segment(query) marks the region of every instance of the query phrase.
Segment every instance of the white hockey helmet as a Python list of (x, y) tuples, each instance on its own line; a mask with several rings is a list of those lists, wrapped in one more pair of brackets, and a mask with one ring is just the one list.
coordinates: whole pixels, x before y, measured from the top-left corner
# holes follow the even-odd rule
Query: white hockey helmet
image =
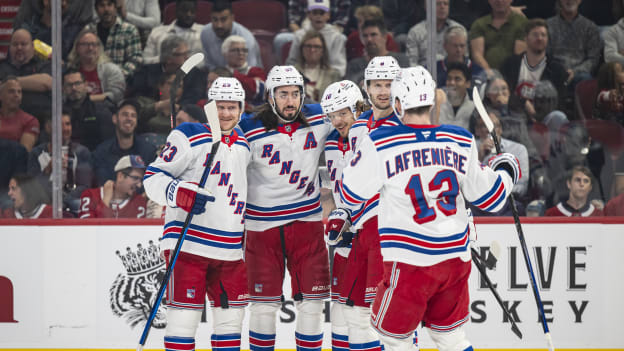
[(346, 107), (349, 107), (355, 118), (356, 110), (356, 106), (359, 101), (363, 101), (364, 99), (360, 89), (358, 88), (356, 84), (348, 80), (343, 80), (331, 84), (326, 88), (321, 101), (321, 105), (324, 113), (327, 115), (340, 110)]
[(210, 88), (208, 94), (208, 99), (216, 101), (236, 101), (241, 103), (241, 110), (244, 109), (245, 99), (245, 92), (240, 82), (236, 78), (224, 77), (218, 77), (213, 83)]
[(420, 66), (401, 69), (392, 83), (391, 88), (391, 102), (393, 110), (398, 117), (402, 119), (403, 115), (398, 113), (396, 107), (396, 99), (400, 100), (402, 112), (408, 109), (424, 106), (430, 106), (434, 104), (435, 100), (435, 94), (436, 84), (431, 75), (424, 67)]
[[(289, 65), (281, 66), (276, 65), (269, 71), (265, 85), (266, 89), (270, 97), (274, 100), (275, 96), (275, 89), (282, 86), (287, 86), (294, 85), (300, 87), (300, 97), (301, 99), (299, 109), (295, 115), (297, 116), (302, 107), (305, 96), (305, 86), (303, 77), (294, 66)], [(269, 104), (270, 104), (274, 113), (278, 115), (274, 101), (269, 100)]]
[(366, 68), (364, 73), (365, 85), (365, 90), (368, 86), (368, 82), (371, 80), (393, 80), (400, 69), (398, 62), (394, 57), (390, 56), (378, 56), (371, 59), (368, 64)]
[[(212, 101), (228, 101), (239, 102), (240, 110), (238, 117), (237, 125), (245, 108), (245, 92), (240, 82), (236, 78), (224, 77), (218, 77), (211, 86), (208, 92), (208, 98)], [(222, 130), (222, 133), (232, 131), (230, 130)]]

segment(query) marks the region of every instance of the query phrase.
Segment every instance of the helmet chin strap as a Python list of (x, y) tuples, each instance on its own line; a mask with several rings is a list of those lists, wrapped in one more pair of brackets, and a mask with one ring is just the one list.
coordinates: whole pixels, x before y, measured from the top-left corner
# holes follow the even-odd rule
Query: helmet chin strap
[(273, 92), (271, 90), (271, 95), (269, 101), (269, 105), (271, 106), (272, 110), (277, 117), (281, 120), (287, 123), (290, 123), (296, 120), (297, 117), (302, 108), (303, 102), (303, 96), (302, 96), (299, 107), (293, 118), (289, 120), (289, 119), (285, 118), (282, 114), (277, 111), (276, 106), (275, 99), (273, 95)]

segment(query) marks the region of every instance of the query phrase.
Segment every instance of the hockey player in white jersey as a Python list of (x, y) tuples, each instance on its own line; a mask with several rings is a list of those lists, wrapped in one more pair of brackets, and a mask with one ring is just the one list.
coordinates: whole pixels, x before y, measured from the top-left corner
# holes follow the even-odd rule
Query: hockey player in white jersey
[[(360, 90), (355, 83), (346, 80), (330, 84), (325, 91), (321, 103), (323, 112), (327, 115), (335, 129), (328, 137), (325, 146), (325, 159), (330, 182), (329, 187), (332, 194), (334, 207), (341, 208), (346, 206), (341, 202), (339, 189), (342, 171), (351, 157), (354, 147), (355, 138), (350, 138), (349, 131), (356, 119), (365, 109), (364, 99)], [(348, 321), (344, 312), (346, 299), (341, 299), (341, 294), (343, 287), (344, 270), (345, 270), (350, 249), (351, 235), (344, 235), (340, 243), (326, 236), (327, 243), (335, 247), (332, 270), (332, 285), (331, 289), (332, 303), (330, 318), (332, 329), (332, 351), (348, 351), (351, 343), (357, 343), (358, 338), (350, 337), (349, 328), (350, 321)], [(372, 335), (373, 339), (378, 341), (378, 337), (371, 328), (367, 317), (365, 322)]]
[[(212, 135), (208, 125), (200, 123), (183, 123), (171, 132), (159, 157), (147, 168), (144, 179), (144, 186), (149, 197), (156, 202), (166, 206), (164, 233), (161, 248), (168, 258), (179, 237), (186, 217), (189, 212), (194, 214), (167, 288), (167, 325), (164, 340), (166, 350), (194, 350), (196, 330), (201, 318), (206, 294), (209, 298), (213, 316), (212, 350), (228, 351), (240, 349), (242, 322), (249, 295), (242, 246), (244, 229), (243, 224), (247, 193), (247, 180), (246, 169), (250, 159), (250, 147), (241, 130), (235, 128), (244, 109), (245, 95), (241, 84), (234, 78), (218, 78), (212, 85), (207, 96), (216, 102), (222, 135)], [(200, 180), (210, 153), (212, 138), (219, 138), (221, 142), (203, 189), (195, 183)]]
[(372, 307), (371, 323), (378, 332), (386, 350), (414, 350), (411, 335), (423, 320), (437, 348), (443, 351), (473, 349), (466, 337), (461, 327), (469, 318), (468, 278), (470, 271), (470, 258), (467, 213), (464, 209), (466, 200), (487, 211), (496, 211), (502, 207), (514, 184), (520, 176), (517, 160), (508, 154), (500, 154), (492, 159), (489, 167), (479, 164), (474, 137), (463, 128), (449, 125), (430, 125), (430, 112), (434, 104), (435, 84), (429, 73), (422, 66), (401, 70), (392, 83), (392, 107), (403, 123), (398, 127), (376, 129), (361, 141), (351, 161), (343, 173), (341, 196), (343, 201), (352, 205), (364, 202), (379, 192), (379, 229), (381, 250), (384, 262), (384, 275)]
[(275, 343), (277, 311), (281, 308), (283, 282), (286, 268), (290, 272), (293, 298), (298, 312), (295, 333), (297, 349), (320, 350), (323, 336), (322, 327), (323, 300), (329, 298), (329, 269), (328, 254), (324, 241), (321, 214), (318, 168), (320, 157), (331, 126), (326, 120), (319, 105), (303, 105), (304, 93), (304, 81), (300, 73), (292, 66), (276, 66), (269, 72), (266, 82), (268, 101), (253, 118), (243, 119), (240, 125), (251, 145), (251, 160), (248, 170), (248, 202), (245, 222), (246, 228), (246, 259), (251, 303), (250, 312), (250, 350), (274, 350)]
[[(335, 244), (335, 239), (344, 226), (351, 226), (351, 231), (356, 233), (343, 275), (339, 300), (346, 304), (342, 308), (349, 326), (349, 344), (351, 350), (377, 350), (381, 348), (378, 336), (370, 326), (370, 304), (374, 300), (377, 287), (383, 276), (383, 267), (379, 241), (377, 211), (379, 195), (376, 195), (366, 201), (351, 208), (346, 205), (340, 206), (330, 214), (327, 229), (328, 243)], [(374, 57), (365, 68), (365, 87), (372, 109), (360, 115), (349, 131), (349, 138), (354, 150), (357, 151), (359, 144), (368, 134), (380, 127), (397, 126), (401, 123), (393, 111), (390, 102), (390, 85), (400, 68), (395, 58), (388, 56)]]

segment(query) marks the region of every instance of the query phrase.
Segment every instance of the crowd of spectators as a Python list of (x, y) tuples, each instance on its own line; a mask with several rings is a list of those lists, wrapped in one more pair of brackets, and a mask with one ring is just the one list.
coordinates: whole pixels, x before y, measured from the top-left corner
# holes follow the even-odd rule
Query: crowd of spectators
[[(435, 53), (438, 88), (447, 94), (432, 122), (459, 125), (473, 132), (483, 163), (495, 152), (492, 139), (475, 112), (472, 89), (477, 88), (494, 123), (504, 151), (513, 153), (520, 161), (523, 178), (514, 188), (522, 216), (562, 215), (569, 216), (623, 215), (624, 189), (624, 1), (536, 0), (435, 0), (435, 28), (428, 28), (426, 18), (427, 0), (239, 0), (282, 2), (284, 10), (282, 31), (268, 32), (262, 28), (248, 28), (242, 16), (239, 23), (231, 0), (210, 0), (209, 14), (198, 13), (198, 4), (209, 0), (98, 0), (76, 1), (62, 0), (62, 164), (64, 216), (80, 217), (135, 217), (160, 216), (162, 210), (153, 211), (141, 190), (141, 178), (146, 166), (156, 158), (171, 128), (183, 122), (206, 122), (202, 107), (207, 100), (207, 89), (218, 76), (236, 77), (246, 91), (246, 113), (251, 113), (264, 101), (266, 74), (273, 64), (292, 64), (304, 75), (307, 103), (317, 103), (328, 85), (345, 78), (363, 87), (364, 68), (374, 56), (394, 56), (402, 67), (427, 64), (428, 55)], [(52, 153), (51, 138), (51, 59), (40, 44), (52, 45), (51, 0), (23, 0), (14, 22), (7, 55), (0, 65), (0, 217), (35, 218), (50, 217)], [(204, 53), (205, 61), (186, 75), (178, 88), (171, 90), (176, 71), (189, 56), (198, 52)], [(165, 24), (165, 8), (175, 6), (175, 17)], [(434, 48), (428, 45), (428, 30), (435, 30)], [(265, 18), (267, 25), (281, 19)], [(499, 214), (509, 214), (509, 206)], [(171, 118), (171, 107), (178, 112)]]

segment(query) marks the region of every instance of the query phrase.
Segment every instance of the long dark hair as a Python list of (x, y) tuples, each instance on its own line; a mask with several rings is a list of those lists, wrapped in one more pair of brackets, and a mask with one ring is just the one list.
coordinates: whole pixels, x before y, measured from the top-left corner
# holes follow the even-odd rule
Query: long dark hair
[(41, 204), (49, 204), (50, 200), (47, 193), (41, 184), (33, 177), (29, 175), (25, 174), (16, 174), (11, 178), (16, 181), (17, 185), (20, 189), (23, 199), (24, 203), (22, 207), (23, 208), (22, 212), (28, 212), (32, 211), (35, 207)]

